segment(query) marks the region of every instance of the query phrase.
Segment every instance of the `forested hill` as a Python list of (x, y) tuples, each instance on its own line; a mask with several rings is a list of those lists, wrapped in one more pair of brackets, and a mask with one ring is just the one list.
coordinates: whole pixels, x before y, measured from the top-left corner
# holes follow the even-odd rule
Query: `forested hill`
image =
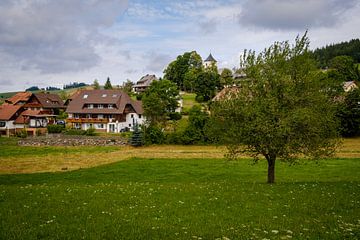
[(316, 49), (313, 53), (315, 58), (319, 63), (321, 68), (323, 68), (328, 67), (331, 59), (337, 56), (344, 55), (352, 57), (355, 63), (360, 63), (360, 39), (352, 39), (351, 41), (338, 43), (336, 44), (328, 45), (325, 47), (320, 48)]

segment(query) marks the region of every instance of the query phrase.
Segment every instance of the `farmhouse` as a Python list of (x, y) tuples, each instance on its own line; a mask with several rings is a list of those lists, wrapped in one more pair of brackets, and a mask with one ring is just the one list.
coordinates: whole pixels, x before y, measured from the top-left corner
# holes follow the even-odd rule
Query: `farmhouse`
[(93, 128), (98, 131), (107, 132), (116, 132), (116, 133), (133, 129), (134, 125), (138, 124), (140, 125), (144, 123), (143, 111), (141, 102), (133, 100), (124, 92), (117, 90), (84, 90), (74, 95), (66, 110), (68, 114), (67, 122), (74, 128), (86, 130), (90, 128)]
[(133, 87), (134, 92), (139, 93), (143, 92), (148, 88), (149, 88), (152, 82), (158, 80), (155, 75), (151, 75), (147, 74), (148, 75), (143, 76)]
[(20, 105), (10, 105), (4, 104), (0, 106), (0, 135), (7, 135), (7, 136), (15, 134), (16, 128), (14, 124), (14, 122), (20, 115), (24, 108)]

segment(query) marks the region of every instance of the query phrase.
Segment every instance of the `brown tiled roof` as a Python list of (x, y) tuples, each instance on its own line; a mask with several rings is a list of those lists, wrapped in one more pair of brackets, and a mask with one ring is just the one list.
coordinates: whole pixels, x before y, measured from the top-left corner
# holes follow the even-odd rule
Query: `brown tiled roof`
[(44, 108), (65, 108), (64, 104), (61, 98), (57, 94), (41, 93), (35, 93), (34, 96), (36, 97), (43, 107)]
[(22, 112), (17, 118), (14, 122), (16, 124), (22, 124), (26, 123), (25, 124), (29, 123), (29, 117), (27, 116), (32, 115), (40, 114), (40, 110), (26, 110)]
[(30, 92), (20, 92), (11, 97), (5, 100), (5, 102), (6, 102), (10, 104), (14, 104), (14, 105), (21, 101), (27, 102), (30, 98), (32, 95), (32, 93)]
[[(125, 93), (119, 90), (83, 90), (74, 96), (72, 101), (69, 104), (65, 112), (72, 113), (95, 113), (102, 114), (100, 113), (115, 114), (121, 114), (124, 112), (125, 108), (128, 104), (132, 105), (136, 112), (140, 114), (143, 114), (142, 105), (138, 101), (134, 101)], [(100, 109), (96, 108), (91, 109), (85, 108), (85, 104), (112, 104), (116, 106), (112, 109), (104, 108)]]
[(23, 107), (20, 105), (1, 105), (0, 108), (0, 120), (4, 120), (6, 121), (11, 120), (11, 119), (16, 117), (16, 113)]

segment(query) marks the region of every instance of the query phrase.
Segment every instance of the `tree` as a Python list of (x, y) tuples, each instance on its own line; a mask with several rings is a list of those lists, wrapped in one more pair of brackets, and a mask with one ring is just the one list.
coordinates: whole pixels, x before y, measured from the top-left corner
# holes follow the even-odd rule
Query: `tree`
[(213, 98), (216, 94), (216, 90), (218, 89), (220, 84), (219, 80), (220, 78), (216, 68), (215, 69), (211, 68), (209, 68), (199, 73), (196, 80), (194, 84), (194, 91), (196, 94), (196, 100), (199, 102), (206, 102)]
[(359, 136), (360, 134), (360, 89), (358, 88), (357, 88), (345, 94), (345, 98), (343, 102), (339, 104), (338, 109), (337, 115), (340, 120), (340, 132), (342, 136), (346, 137), (350, 137)]
[(161, 124), (165, 122), (170, 113), (174, 112), (178, 105), (179, 95), (179, 91), (175, 83), (172, 83), (171, 81), (164, 79), (165, 80), (153, 81), (148, 89), (143, 93), (142, 100), (144, 110), (144, 114), (150, 122), (150, 123), (155, 125), (157, 124)]
[(132, 93), (132, 91), (134, 84), (131, 80), (127, 79), (127, 81), (123, 83), (122, 90), (127, 93), (130, 94)]
[(112, 85), (110, 81), (110, 78), (108, 77), (106, 82), (104, 86), (104, 89), (113, 89)]
[(331, 70), (329, 72), (329, 77), (335, 79), (333, 80), (337, 81), (341, 82), (358, 80), (359, 78), (359, 74), (358, 69), (354, 62), (352, 58), (348, 56), (339, 56), (335, 57), (331, 60), (330, 65)]
[(100, 85), (97, 79), (95, 79), (93, 83), (94, 90), (95, 89), (100, 89)]
[(337, 123), (335, 117), (335, 105), (321, 88), (316, 76), (315, 62), (311, 58), (308, 50), (309, 42), (306, 34), (301, 38), (297, 37), (295, 45), (291, 46), (288, 42), (277, 42), (256, 56), (254, 51), (245, 52), (242, 59), (246, 74), (249, 80), (243, 82), (238, 91), (234, 91), (231, 96), (213, 104), (211, 108), (211, 120), (208, 128), (213, 138), (228, 146), (228, 157), (235, 157), (240, 153), (250, 153), (256, 162), (261, 155), (267, 160), (268, 166), (267, 183), (275, 183), (275, 165), (276, 159), (291, 161), (298, 155), (315, 158), (332, 154), (337, 146)]
[(234, 83), (233, 74), (231, 70), (227, 68), (224, 68), (220, 75), (220, 82), (221, 88), (225, 87), (226, 86), (230, 86)]
[(134, 130), (131, 137), (129, 142), (131, 146), (135, 146), (136, 147), (144, 145), (144, 142), (142, 133), (138, 125), (139, 124), (135, 124), (134, 126)]
[(197, 144), (206, 142), (207, 138), (205, 131), (205, 127), (207, 123), (209, 118), (209, 114), (201, 109), (201, 107), (197, 105), (195, 105), (190, 109), (189, 114), (189, 123), (184, 132), (182, 138), (182, 142), (185, 144)]
[[(202, 67), (202, 60), (200, 55), (195, 52), (197, 51), (193, 51), (191, 52), (186, 52), (182, 55), (178, 55), (177, 59), (170, 63), (164, 71), (164, 78), (169, 80), (173, 82), (178, 86), (180, 90), (185, 90), (184, 83), (185, 76), (187, 72), (191, 71), (192, 69), (196, 69), (200, 70)], [(194, 79), (191, 79), (187, 78), (187, 81), (192, 80)]]

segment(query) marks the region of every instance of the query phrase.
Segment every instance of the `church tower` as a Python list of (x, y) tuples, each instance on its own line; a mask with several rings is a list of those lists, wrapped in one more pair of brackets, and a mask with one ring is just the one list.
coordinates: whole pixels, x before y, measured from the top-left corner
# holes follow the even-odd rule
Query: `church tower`
[(204, 60), (203, 64), (205, 68), (207, 68), (213, 65), (216, 66), (217, 61), (215, 60), (211, 53), (210, 53), (208, 57)]

